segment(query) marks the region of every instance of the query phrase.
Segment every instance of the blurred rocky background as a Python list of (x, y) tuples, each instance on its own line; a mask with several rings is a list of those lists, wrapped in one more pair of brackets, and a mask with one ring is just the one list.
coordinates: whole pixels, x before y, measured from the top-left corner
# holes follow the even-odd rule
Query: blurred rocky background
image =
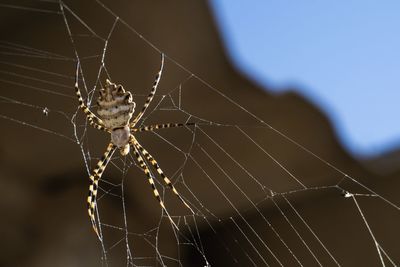
[[(180, 85), (189, 77), (188, 83), (183, 84), (185, 109), (208, 120), (237, 125), (261, 125), (248, 112), (252, 113), (311, 152), (306, 151), (274, 130), (261, 130), (245, 128), (248, 133), (308, 188), (321, 188), (275, 197), (259, 203), (259, 212), (253, 212), (244, 196), (233, 197), (235, 204), (243, 213), (245, 222), (226, 204), (222, 204), (220, 194), (209, 189), (194, 166), (185, 171), (185, 178), (190, 187), (217, 216), (226, 220), (214, 225), (215, 232), (201, 219), (198, 226), (204, 251), (211, 266), (278, 266), (313, 265), (335, 266), (335, 261), (296, 215), (292, 203), (341, 266), (374, 266), (399, 264), (398, 242), (400, 237), (398, 229), (400, 197), (397, 191), (400, 185), (396, 147), (386, 155), (363, 162), (352, 158), (341, 146), (327, 117), (308, 101), (295, 93), (273, 94), (236, 70), (227, 56), (208, 3), (204, 1), (102, 1), (106, 6), (154, 44), (168, 56), (160, 88), (160, 94)], [(1, 132), (0, 147), (0, 266), (102, 266), (102, 248), (91, 229), (86, 210), (88, 178), (80, 147), (73, 140), (73, 126), (62, 113), (74, 114), (78, 108), (73, 88), (76, 63), (62, 57), (75, 58), (62, 15), (57, 1), (3, 1), (0, 5), (1, 34), (0, 59)], [(119, 21), (110, 39), (106, 56), (107, 68), (114, 80), (140, 95), (147, 95), (159, 65), (159, 54)], [(277, 194), (301, 188), (275, 163), (239, 135), (238, 128), (217, 128), (206, 130), (245, 166), (251, 168), (253, 175)], [(128, 172), (124, 188), (130, 232), (143, 233), (156, 226), (160, 211), (144, 176), (136, 167)], [(107, 37), (115, 18), (95, 1), (64, 1), (67, 6), (98, 34)], [(143, 134), (138, 137), (157, 158), (167, 173), (172, 173), (173, 155), (153, 138)], [(109, 136), (89, 128), (92, 167), (106, 148)], [(190, 248), (180, 248), (180, 262), (166, 261), (168, 266), (204, 266), (204, 260)], [(102, 49), (103, 44), (94, 38), (74, 36), (82, 58)], [(121, 218), (121, 201), (101, 201), (103, 216), (115, 225), (122, 225), (115, 217)], [(154, 248), (141, 247), (142, 242), (132, 237), (131, 249), (138, 258), (143, 253), (152, 258), (146, 265), (160, 266)], [(100, 62), (87, 60), (84, 65), (86, 82), (93, 86)], [(162, 240), (163, 254), (176, 258), (177, 238), (171, 236)], [(109, 266), (127, 266), (126, 251), (122, 247), (107, 260)], [(205, 168), (220, 184), (220, 189), (229, 191), (229, 183), (204, 159)], [(245, 108), (245, 112), (211, 90), (199, 80), (190, 78), (191, 72)], [(73, 31), (83, 33), (89, 31), (64, 7)], [(168, 136), (178, 144), (186, 142), (187, 132), (175, 129)], [(111, 166), (107, 174), (110, 179), (121, 180), (121, 171)], [(287, 247), (271, 231), (261, 213), (279, 232)], [(198, 139), (212, 152), (211, 142), (199, 132)], [(33, 71), (29, 67), (41, 68), (62, 75), (58, 76)], [(156, 115), (150, 122), (167, 122), (168, 116)], [(9, 98), (37, 106), (30, 109), (20, 103), (10, 104)], [(353, 199), (347, 192), (373, 196)], [(249, 187), (246, 192), (256, 200), (258, 193)], [(249, 223), (261, 238), (254, 236), (244, 223)], [(36, 53), (15, 44), (43, 50)], [(172, 59), (188, 69), (189, 74), (177, 66)], [(179, 202), (171, 202), (171, 209), (179, 209)], [(106, 245), (108, 249), (119, 240), (115, 238)], [(231, 177), (241, 181), (239, 172)], [(59, 95), (51, 93), (56, 85)], [(142, 98), (137, 100), (138, 109), (143, 102)], [(44, 115), (43, 106), (50, 111)], [(357, 207), (356, 201), (360, 205), (363, 215)], [(297, 228), (295, 232), (287, 220)], [(245, 236), (254, 241), (249, 244)], [(38, 81), (25, 76), (37, 77)], [(226, 155), (219, 160), (228, 160)]]

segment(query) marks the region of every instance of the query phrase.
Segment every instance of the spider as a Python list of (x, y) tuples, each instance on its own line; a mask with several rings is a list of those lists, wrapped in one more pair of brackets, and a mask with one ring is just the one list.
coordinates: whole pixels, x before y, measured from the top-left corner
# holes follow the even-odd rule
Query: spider
[(168, 213), (165, 206), (155, 185), (152, 173), (150, 171), (149, 162), (157, 172), (163, 179), (165, 183), (188, 209), (194, 214), (191, 208), (180, 195), (170, 180), (164, 173), (155, 159), (138, 141), (133, 134), (136, 132), (153, 131), (157, 129), (189, 126), (195, 123), (170, 123), (151, 125), (134, 128), (146, 111), (152, 101), (158, 86), (164, 66), (164, 54), (161, 54), (161, 66), (159, 71), (156, 76), (153, 86), (141, 111), (134, 117), (136, 104), (132, 98), (132, 94), (124, 89), (122, 85), (117, 85), (106, 78), (105, 88), (100, 90), (97, 102), (98, 108), (98, 117), (90, 110), (84, 102), (78, 83), (78, 79), (79, 61), (76, 72), (75, 88), (80, 107), (86, 115), (89, 124), (99, 130), (107, 132), (111, 134), (111, 140), (104, 154), (97, 164), (89, 178), (90, 180), (89, 192), (87, 200), (88, 212), (94, 232), (100, 238), (95, 218), (96, 200), (99, 181), (115, 150), (119, 149), (122, 156), (127, 156), (132, 146), (135, 155), (140, 167), (146, 175), (153, 190), (154, 195), (176, 229), (178, 228)]

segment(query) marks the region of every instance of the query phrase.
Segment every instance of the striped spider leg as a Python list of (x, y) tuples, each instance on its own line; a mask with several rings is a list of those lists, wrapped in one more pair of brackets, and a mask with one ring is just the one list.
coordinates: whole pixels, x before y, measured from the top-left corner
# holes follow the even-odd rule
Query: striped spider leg
[(167, 123), (163, 124), (158, 124), (145, 126), (138, 128), (132, 128), (131, 131), (134, 132), (139, 132), (152, 131), (160, 129), (171, 128), (182, 127), (195, 125), (195, 123)]
[(142, 109), (136, 117), (130, 123), (130, 127), (133, 128), (141, 118), (144, 114), (149, 106), (155, 95), (158, 85), (160, 81), (164, 65), (164, 54), (162, 54), (161, 62), (161, 66), (159, 71), (157, 74), (151, 90)]
[(95, 115), (85, 104), (83, 99), (81, 93), (78, 83), (79, 71), (80, 66), (79, 62), (78, 62), (76, 70), (75, 89), (76, 96), (78, 97), (79, 106), (83, 111), (87, 117), (90, 125), (91, 125), (96, 128), (96, 129), (105, 131), (109, 131), (105, 126), (102, 120)]
[(98, 184), (105, 169), (112, 156), (115, 151), (116, 147), (113, 143), (110, 143), (102, 157), (98, 162), (96, 166), (93, 171), (93, 174), (89, 177), (90, 181), (89, 192), (87, 200), (88, 210), (89, 217), (90, 217), (93, 229), (99, 238), (100, 237), (96, 223), (95, 216), (96, 204), (96, 200), (98, 189)]
[(122, 85), (117, 85), (107, 79), (105, 87), (100, 90), (100, 95), (97, 101), (97, 117), (84, 102), (78, 84), (79, 70), (80, 66), (78, 61), (76, 73), (75, 88), (79, 106), (85, 114), (88, 120), (90, 125), (99, 130), (105, 131), (111, 133), (111, 141), (106, 150), (103, 156), (94, 169), (90, 179), (89, 193), (87, 198), (88, 212), (93, 228), (98, 237), (101, 238), (96, 223), (95, 213), (96, 209), (96, 198), (99, 186), (99, 182), (114, 152), (118, 149), (123, 157), (129, 153), (131, 145), (133, 147), (135, 156), (140, 166), (147, 176), (150, 184), (153, 188), (153, 192), (159, 203), (169, 218), (174, 227), (179, 229), (168, 213), (164, 204), (156, 188), (152, 174), (149, 167), (149, 162), (161, 177), (165, 183), (190, 211), (194, 214), (191, 208), (180, 195), (169, 179), (164, 173), (155, 159), (151, 156), (147, 150), (142, 147), (132, 133), (138, 132), (153, 131), (160, 129), (195, 125), (192, 123), (168, 123), (146, 126), (135, 128), (138, 121), (142, 118), (153, 99), (160, 81), (164, 63), (164, 54), (161, 54), (161, 66), (151, 90), (141, 111), (134, 118), (136, 104), (133, 100), (132, 95), (129, 91), (125, 91)]
[[(188, 205), (176, 189), (170, 180), (164, 173), (160, 167), (158, 163), (152, 156), (137, 140), (132, 134), (131, 137), (131, 143), (135, 148), (138, 151), (145, 157), (148, 162), (150, 162), (153, 167), (162, 178), (165, 183), (173, 192), (186, 207), (190, 210), (192, 214), (195, 214), (191, 207)], [(159, 201), (161, 200), (156, 196)], [(163, 208), (163, 204), (162, 206), (160, 201), (160, 204)]]
[(160, 205), (164, 211), (167, 215), (172, 225), (178, 230), (180, 229), (178, 227), (172, 219), (167, 210), (163, 202), (157, 189), (155, 185), (153, 176), (139, 151), (135, 146), (134, 148), (135, 152), (134, 153), (139, 164), (142, 169), (147, 176), (148, 178), (148, 180), (153, 190), (154, 195), (159, 202)]

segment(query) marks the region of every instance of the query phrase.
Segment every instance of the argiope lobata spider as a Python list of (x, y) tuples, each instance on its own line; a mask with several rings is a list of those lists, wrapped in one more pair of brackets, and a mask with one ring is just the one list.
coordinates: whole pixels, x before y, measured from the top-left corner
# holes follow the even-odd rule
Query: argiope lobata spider
[(164, 63), (164, 53), (161, 56), (161, 66), (152, 88), (142, 109), (136, 117), (133, 117), (134, 111), (136, 104), (133, 102), (131, 93), (124, 90), (123, 86), (111, 83), (107, 78), (105, 88), (100, 89), (100, 95), (97, 101), (98, 107), (97, 116), (85, 105), (78, 84), (78, 78), (79, 62), (77, 66), (75, 87), (80, 107), (86, 115), (90, 124), (97, 129), (111, 133), (111, 140), (104, 154), (94, 169), (90, 179), (89, 194), (87, 199), (88, 211), (95, 233), (100, 237), (96, 223), (95, 217), (96, 199), (99, 181), (107, 165), (116, 149), (120, 150), (121, 155), (126, 156), (132, 147), (137, 160), (140, 166), (146, 175), (151, 186), (154, 194), (162, 208), (168, 216), (172, 224), (177, 227), (169, 215), (156, 187), (148, 164), (150, 162), (157, 172), (163, 179), (166, 184), (190, 211), (194, 214), (191, 208), (180, 195), (169, 179), (164, 173), (157, 162), (152, 156), (137, 140), (133, 134), (134, 132), (151, 131), (156, 129), (189, 126), (195, 123), (170, 123), (145, 126), (138, 128), (134, 128), (148, 108), (154, 96), (162, 74)]

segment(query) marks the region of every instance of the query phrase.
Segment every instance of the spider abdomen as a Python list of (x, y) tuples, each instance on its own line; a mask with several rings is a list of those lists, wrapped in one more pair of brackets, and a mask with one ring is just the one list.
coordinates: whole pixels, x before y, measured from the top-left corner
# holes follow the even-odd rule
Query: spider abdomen
[(99, 108), (97, 112), (98, 112), (99, 116), (104, 123), (104, 124), (107, 128), (111, 129), (119, 127), (122, 127), (128, 124), (133, 114), (134, 110), (134, 103), (130, 103), (130, 105), (120, 104), (116, 104), (112, 106)]
[(98, 106), (97, 112), (106, 127), (110, 129), (119, 128), (123, 127), (129, 124), (129, 122), (132, 117), (134, 112), (135, 104), (132, 100), (132, 96), (130, 92), (126, 92), (121, 85), (116, 86), (116, 85), (108, 80), (106, 82), (106, 87), (100, 90), (100, 96), (97, 102)]

